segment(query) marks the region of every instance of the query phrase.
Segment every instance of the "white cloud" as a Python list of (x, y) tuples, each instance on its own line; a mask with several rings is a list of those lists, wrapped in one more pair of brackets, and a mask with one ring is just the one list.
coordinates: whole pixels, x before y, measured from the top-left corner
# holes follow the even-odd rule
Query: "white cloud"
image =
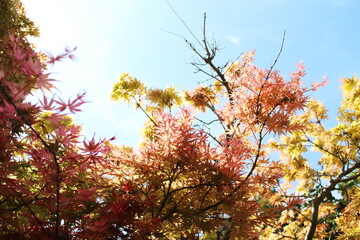
[(234, 44), (239, 45), (240, 41), (239, 38), (236, 37), (231, 35), (229, 35), (226, 37), (228, 41)]

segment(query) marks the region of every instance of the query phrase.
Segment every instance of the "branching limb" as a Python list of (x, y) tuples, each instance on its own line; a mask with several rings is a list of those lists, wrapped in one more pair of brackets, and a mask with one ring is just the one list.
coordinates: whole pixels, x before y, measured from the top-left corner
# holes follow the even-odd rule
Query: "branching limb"
[(41, 220), (38, 217), (35, 212), (31, 209), (29, 205), (30, 203), (23, 198), (23, 196), (12, 187), (10, 185), (11, 190), (17, 195), (24, 204), (25, 208), (26, 207), (33, 217), (44, 233), (46, 233), (46, 231)]
[(319, 208), (324, 199), (328, 197), (331, 192), (332, 191), (333, 191), (338, 183), (343, 182), (349, 181), (359, 177), (360, 174), (357, 175), (345, 178), (343, 178), (350, 174), (355, 170), (360, 168), (360, 162), (358, 162), (349, 168), (345, 171), (341, 172), (335, 179), (331, 179), (329, 184), (321, 193), (321, 194), (313, 199), (312, 204), (313, 208), (312, 213), (310, 226), (308, 230), (306, 235), (305, 240), (309, 240), (313, 239), (319, 220), (318, 216), (319, 214)]
[[(29, 127), (30, 129), (35, 135), (51, 155), (52, 155), (53, 161), (55, 165), (56, 175), (55, 179), (56, 187), (55, 192), (56, 190), (56, 194), (55, 225), (55, 236), (58, 236), (60, 224), (60, 196), (61, 180), (62, 182), (61, 175), (61, 170), (59, 162), (56, 153), (51, 147), (44, 139), (37, 130), (33, 127), (31, 123), (24, 115), (13, 101), (11, 97), (5, 92), (1, 91), (2, 94), (5, 98), (14, 108), (17, 113), (25, 124), (25, 125)], [(28, 209), (32, 212), (28, 206), (27, 204)]]

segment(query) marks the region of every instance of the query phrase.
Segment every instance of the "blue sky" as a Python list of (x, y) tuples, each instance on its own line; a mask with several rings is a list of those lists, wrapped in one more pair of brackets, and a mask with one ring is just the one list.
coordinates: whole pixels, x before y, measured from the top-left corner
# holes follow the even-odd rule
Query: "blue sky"
[[(173, 35), (169, 31), (183, 36), (195, 43), (195, 41), (164, 0), (23, 0), (29, 16), (40, 27), (41, 37), (34, 41), (41, 50), (56, 54), (66, 47), (79, 47), (75, 53), (77, 60), (58, 63), (52, 70), (54, 78), (59, 80), (56, 86), (64, 97), (76, 96), (78, 92), (86, 91), (89, 103), (83, 108), (83, 112), (75, 117), (77, 122), (83, 126), (85, 134), (91, 137), (95, 132), (97, 137), (117, 137), (117, 143), (136, 145), (140, 139), (140, 128), (145, 119), (142, 113), (123, 103), (112, 103), (109, 97), (113, 83), (122, 72), (128, 72), (153, 87), (165, 87), (172, 84), (182, 89), (190, 89), (199, 81), (205, 80), (205, 76), (195, 73), (190, 63), (195, 56), (182, 39)], [(197, 37), (201, 38), (201, 30), (204, 12), (207, 12), (207, 28), (209, 37), (214, 37), (223, 49), (218, 55), (217, 63), (221, 64), (234, 59), (244, 51), (256, 50), (256, 64), (262, 67), (270, 67), (279, 50), (284, 29), (286, 36), (283, 52), (276, 67), (287, 77), (301, 59), (307, 68), (306, 83), (320, 81), (325, 74), (329, 79), (328, 85), (313, 95), (326, 104), (331, 111), (331, 117), (335, 118), (341, 95), (339, 89), (341, 77), (350, 77), (355, 73), (360, 73), (360, 13), (360, 0), (256, 0), (168, 0)]]

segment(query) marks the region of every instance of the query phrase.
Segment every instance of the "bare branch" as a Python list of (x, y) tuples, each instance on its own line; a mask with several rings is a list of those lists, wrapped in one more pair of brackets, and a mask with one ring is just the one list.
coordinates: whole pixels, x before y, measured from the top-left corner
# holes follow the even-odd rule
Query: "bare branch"
[(203, 47), (201, 43), (191, 30), (186, 23), (182, 18), (176, 11), (172, 6), (167, 0), (164, 0), (170, 8), (183, 24), (189, 32), (201, 47)]

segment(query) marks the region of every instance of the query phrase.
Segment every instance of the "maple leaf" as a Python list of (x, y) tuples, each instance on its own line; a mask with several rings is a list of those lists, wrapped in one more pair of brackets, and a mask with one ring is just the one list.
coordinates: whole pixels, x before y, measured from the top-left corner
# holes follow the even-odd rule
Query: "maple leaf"
[(79, 107), (88, 101), (84, 101), (85, 93), (81, 93), (83, 94), (78, 94), (76, 98), (73, 100), (71, 102), (69, 98), (67, 106), (69, 110), (71, 113), (75, 113), (81, 111), (79, 108)]
[(305, 66), (304, 66), (302, 61), (301, 61), (295, 66), (300, 70), (304, 70), (305, 68)]
[(95, 153), (99, 152), (102, 142), (103, 141), (95, 142), (95, 137), (94, 137), (90, 140), (84, 140), (83, 143), (84, 148), (82, 149), (84, 150), (91, 153)]
[(61, 112), (65, 111), (66, 110), (68, 105), (65, 103), (65, 101), (60, 98), (58, 100), (54, 100), (59, 106), (55, 109)]
[[(0, 237), (24, 238), (24, 231), (31, 239), (58, 238), (61, 234), (78, 239), (196, 239), (200, 237), (217, 239), (229, 233), (232, 238), (251, 239), (280, 239), (286, 237), (296, 239), (329, 237), (329, 230), (341, 224), (342, 238), (358, 236), (359, 230), (353, 227), (357, 223), (359, 199), (358, 189), (359, 123), (359, 80), (354, 77), (343, 81), (344, 100), (339, 111), (339, 125), (327, 131), (321, 123), (327, 117), (325, 108), (316, 101), (310, 101), (307, 92), (322, 86), (324, 82), (307, 87), (302, 86), (302, 78), (306, 75), (301, 61), (288, 80), (276, 70), (259, 68), (254, 63), (254, 52), (245, 53), (240, 60), (229, 65), (225, 72), (211, 65), (213, 52), (202, 58), (214, 71), (214, 85), (201, 85), (185, 93), (185, 98), (196, 109), (212, 112), (215, 120), (210, 122), (196, 121), (195, 113), (181, 106), (177, 109), (170, 109), (182, 104), (182, 99), (172, 86), (166, 89), (146, 88), (142, 81), (123, 73), (113, 88), (112, 99), (134, 103), (153, 121), (137, 151), (127, 147), (117, 147), (104, 139), (85, 139), (81, 142), (81, 128), (70, 120), (69, 114), (77, 113), (86, 101), (84, 92), (71, 99), (43, 96), (38, 109), (35, 104), (24, 102), (33, 89), (51, 90), (53, 82), (45, 68), (67, 57), (73, 59), (72, 48), (56, 56), (49, 54), (47, 63), (42, 62), (40, 55), (18, 34), (10, 34), (9, 39), (0, 41), (6, 59), (0, 61), (0, 154), (1, 162), (0, 175), (3, 186), (0, 190), (2, 226)], [(305, 196), (294, 195), (278, 184), (284, 178), (300, 181), (299, 189)], [(304, 155), (310, 146), (322, 156), (318, 162), (319, 168), (313, 168)], [(277, 146), (285, 160), (283, 164), (273, 160), (268, 146)], [(341, 193), (338, 200), (331, 197), (331, 192), (336, 189)], [(211, 123), (220, 123), (213, 133)], [(274, 144), (280, 137), (282, 142)]]
[(27, 58), (28, 54), (29, 53), (25, 51), (19, 47), (14, 47), (13, 52), (13, 56), (14, 56), (16, 60), (20, 61), (20, 62), (26, 58)]
[(49, 101), (47, 96), (43, 95), (43, 101), (40, 101), (41, 107), (42, 105), (43, 110), (49, 110), (47, 111), (53, 110), (54, 97), (51, 98), (50, 101)]
[(49, 76), (51, 74), (46, 73), (48, 74), (43, 74), (39, 75), (36, 82), (36, 86), (40, 89), (50, 90), (50, 89), (54, 87), (53, 83), (51, 83), (57, 80), (53, 79), (50, 79)]
[(48, 64), (52, 65), (56, 62), (60, 61), (66, 58), (70, 58), (72, 60), (76, 57), (73, 54), (74, 51), (76, 51), (77, 47), (75, 47), (72, 49), (66, 48), (64, 52), (59, 54), (55, 56), (50, 53), (47, 54), (49, 59), (48, 62)]
[(49, 122), (50, 123), (55, 125), (55, 126), (59, 125), (60, 122), (66, 120), (66, 116), (65, 114), (53, 113), (48, 116), (46, 116), (46, 118)]

